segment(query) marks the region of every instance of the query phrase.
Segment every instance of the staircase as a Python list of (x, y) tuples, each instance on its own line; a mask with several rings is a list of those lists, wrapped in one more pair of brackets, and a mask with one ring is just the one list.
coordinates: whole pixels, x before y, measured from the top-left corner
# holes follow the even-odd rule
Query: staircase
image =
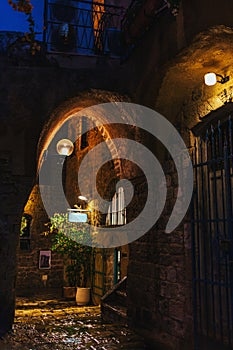
[(119, 282), (109, 291), (101, 298), (101, 314), (103, 322), (111, 323), (126, 324), (127, 324), (127, 296), (126, 289), (127, 277), (125, 277)]

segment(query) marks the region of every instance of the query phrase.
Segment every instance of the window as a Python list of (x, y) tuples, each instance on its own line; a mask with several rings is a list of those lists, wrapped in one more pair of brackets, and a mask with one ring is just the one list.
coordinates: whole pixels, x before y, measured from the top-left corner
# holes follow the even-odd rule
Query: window
[(109, 207), (108, 212), (106, 219), (106, 225), (122, 225), (126, 224), (126, 211), (124, 197), (124, 191), (123, 187), (119, 187), (117, 191), (114, 195), (112, 199), (111, 203)]
[(30, 229), (32, 218), (32, 216), (28, 214), (24, 213), (22, 217), (21, 223), (20, 236), (20, 249), (23, 250), (30, 250)]

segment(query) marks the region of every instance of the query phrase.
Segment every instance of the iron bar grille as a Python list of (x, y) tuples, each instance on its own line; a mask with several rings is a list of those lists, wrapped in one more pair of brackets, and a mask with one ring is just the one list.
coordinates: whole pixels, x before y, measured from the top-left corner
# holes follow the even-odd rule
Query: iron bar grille
[(233, 214), (232, 210), (233, 204), (233, 150), (232, 117), (224, 122), (217, 122), (196, 138), (193, 154), (194, 176), (194, 192), (192, 206), (192, 232), (193, 266), (194, 312), (196, 349), (206, 349), (210, 347), (215, 350), (214, 344), (218, 344), (215, 349), (232, 349), (233, 343), (233, 232)]
[(80, 1), (72, 1), (46, 0), (44, 18), (45, 27), (44, 36), (44, 43), (48, 52), (87, 55), (108, 55), (111, 57), (120, 57), (122, 52), (121, 27), (121, 23), (124, 13), (124, 8), (111, 5), (107, 5), (102, 2)]

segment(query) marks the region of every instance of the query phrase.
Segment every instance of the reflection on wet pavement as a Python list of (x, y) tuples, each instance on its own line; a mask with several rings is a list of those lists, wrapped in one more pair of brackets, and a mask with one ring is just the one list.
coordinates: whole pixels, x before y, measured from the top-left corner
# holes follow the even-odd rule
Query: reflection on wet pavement
[(102, 324), (101, 319), (100, 310), (99, 306), (77, 307), (75, 302), (69, 302), (53, 298), (42, 300), (41, 297), (25, 298), (17, 298), (16, 315), (12, 333), (7, 335), (4, 339), (0, 340), (0, 350), (46, 350), (51, 349), (56, 350), (77, 349), (104, 350), (144, 350), (146, 347), (142, 339), (126, 326), (114, 324)]

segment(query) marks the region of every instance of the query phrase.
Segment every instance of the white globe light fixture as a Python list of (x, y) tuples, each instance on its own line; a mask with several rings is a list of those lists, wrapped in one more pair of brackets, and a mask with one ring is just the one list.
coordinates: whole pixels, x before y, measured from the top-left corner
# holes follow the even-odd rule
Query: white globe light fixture
[[(204, 81), (207, 86), (214, 86), (217, 82), (223, 84), (224, 84), (229, 81), (230, 77), (228, 76), (222, 76), (222, 75), (211, 72), (210, 72), (204, 75)], [(217, 76), (220, 79), (218, 80), (217, 81)]]
[(56, 149), (58, 154), (60, 155), (67, 156), (71, 155), (74, 149), (74, 146), (72, 142), (68, 139), (61, 139), (57, 144)]
[(217, 82), (217, 78), (215, 73), (207, 73), (206, 75), (205, 73), (204, 80), (205, 84), (208, 86), (212, 86), (216, 84)]

